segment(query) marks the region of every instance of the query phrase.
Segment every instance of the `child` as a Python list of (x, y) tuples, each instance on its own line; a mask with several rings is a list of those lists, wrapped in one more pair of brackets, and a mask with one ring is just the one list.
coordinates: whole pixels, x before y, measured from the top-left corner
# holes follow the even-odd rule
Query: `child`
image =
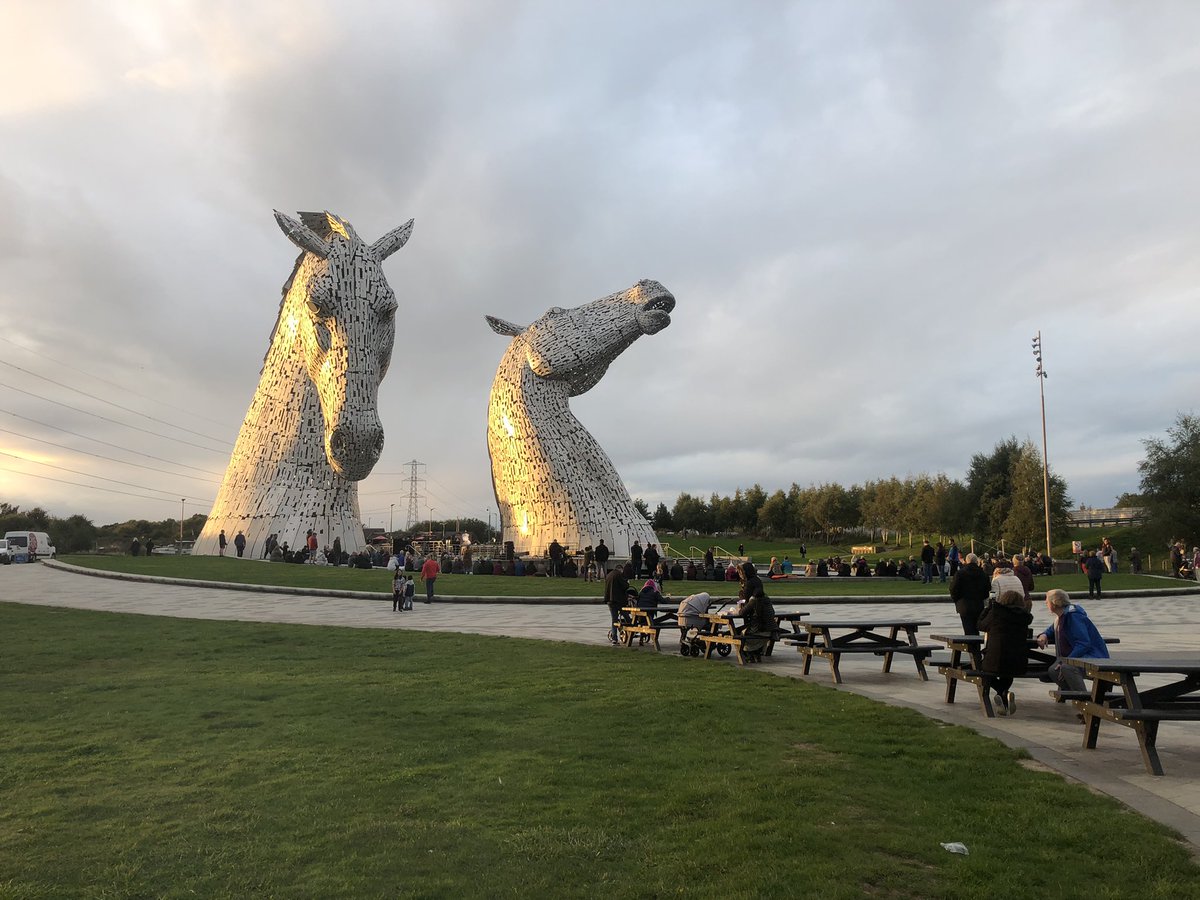
[(393, 612), (404, 611), (406, 608), (411, 609), (411, 605), (406, 607), (405, 602), (406, 596), (412, 596), (409, 592), (411, 590), (410, 583), (402, 567), (398, 567), (394, 570), (393, 577)]

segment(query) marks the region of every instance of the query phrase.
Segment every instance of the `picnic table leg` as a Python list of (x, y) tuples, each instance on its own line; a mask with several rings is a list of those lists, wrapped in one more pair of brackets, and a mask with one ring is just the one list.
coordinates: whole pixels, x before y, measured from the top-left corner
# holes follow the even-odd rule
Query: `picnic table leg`
[(987, 683), (981, 679), (979, 684), (977, 685), (981, 707), (988, 718), (995, 718), (995, 713), (991, 701)]
[(809, 676), (812, 658), (811, 648), (808, 647), (798, 648), (804, 657), (804, 660), (802, 668), (802, 675)]
[(913, 657), (914, 661), (918, 670), (918, 674), (922, 681), (927, 681), (929, 680), (927, 671), (924, 662), (924, 658), (914, 652)]
[(829, 660), (834, 682), (836, 684), (843, 684), (840, 674), (840, 653), (835, 651), (827, 654)]
[(1137, 735), (1142, 756), (1147, 769), (1153, 776), (1162, 776), (1164, 772), (1156, 748), (1156, 740), (1159, 721), (1136, 721), (1133, 726)]
[[(945, 676), (947, 684), (945, 698), (945, 702), (949, 704), (954, 703), (958, 678), (948, 672)], [(951, 672), (960, 668), (961, 650), (954, 648), (951, 652), (951, 659), (948, 668)]]

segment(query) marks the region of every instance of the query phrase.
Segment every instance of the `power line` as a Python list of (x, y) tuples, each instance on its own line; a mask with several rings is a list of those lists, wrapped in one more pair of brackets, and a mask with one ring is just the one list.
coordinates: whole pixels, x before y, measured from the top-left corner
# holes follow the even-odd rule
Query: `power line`
[[(150, 500), (175, 503), (179, 502), (177, 498), (152, 497), (98, 486), (78, 483), (32, 473), (23, 472), (0, 465), (0, 470), (27, 477), (32, 477), (91, 490), (101, 491)], [(195, 503), (212, 505), (212, 500), (193, 499)]]
[(113, 424), (164, 439), (184, 444), (213, 453), (224, 453), (228, 451), (203, 446), (186, 440), (165, 435), (125, 423), (54, 400), (20, 388), (6, 385), (4, 389), (18, 392), (71, 410), (82, 414), (94, 417)]
[[(25, 352), (42, 358), (64, 368), (74, 371), (91, 379), (111, 386), (132, 395), (159, 405), (175, 409), (176, 407), (156, 398), (138, 392), (130, 388), (81, 369), (36, 350), (17, 343), (0, 335), (0, 340)], [(198, 414), (192, 413), (197, 417), (223, 427), (228, 424)]]
[(107, 461), (169, 475), (175, 477), (182, 477), (215, 484), (220, 484), (218, 480), (176, 472), (172, 472), (95, 453), (75, 448), (0, 427), (0, 432), (45, 444), (72, 452), (83, 454)]
[(6, 361), (0, 359), (0, 364), (4, 365), (23, 373), (40, 379), (54, 385), (77, 393), (88, 398), (107, 404), (121, 410), (144, 418), (217, 443), (223, 443), (222, 439), (213, 437), (154, 417), (136, 410), (123, 406), (105, 398), (90, 394), (73, 386), (59, 382)]
[(80, 434), (61, 427), (42, 422), (20, 414), (5, 410), (0, 411), (9, 415), (37, 425), (66, 433), (79, 438), (158, 461), (190, 469), (212, 475), (220, 476), (222, 474), (155, 456), (85, 435)]
[(65, 467), (28, 458), (6, 451), (0, 450), (0, 454), (22, 461), (47, 467), (66, 472), (116, 484), (175, 495), (179, 491), (167, 491), (133, 483), (126, 482), (72, 469)]

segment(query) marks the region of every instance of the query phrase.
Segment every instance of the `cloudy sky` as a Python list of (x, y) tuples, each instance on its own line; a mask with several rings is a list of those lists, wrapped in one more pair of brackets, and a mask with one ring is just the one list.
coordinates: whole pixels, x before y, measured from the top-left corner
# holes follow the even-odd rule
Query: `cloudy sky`
[(413, 239), (384, 266), (400, 304), (397, 349), (380, 397), (387, 449), (360, 494), (364, 523), (405, 525), (407, 460), (426, 462), (421, 516), (496, 516), (484, 430), (488, 391), (506, 342), (485, 325), (485, 313), (524, 324), (554, 305), (572, 307), (653, 277), (678, 298), (671, 327), (635, 343), (573, 408), (610, 454), (633, 495), (670, 505), (681, 490), (699, 494), (942, 471), (961, 478), (972, 455), (1011, 435), (1042, 440), (1031, 336), (1044, 336), (1050, 461), (1077, 503), (1104, 505), (1136, 486), (1143, 441), (1196, 407), (1200, 301), (1200, 4), (1189, 2), (620, 2), (426, 2), (11, 0), (0, 7), (0, 324), (0, 500), (108, 522), (208, 511), (252, 393), (295, 253), (270, 212), (327, 209), (347, 218), (368, 241), (415, 217)]

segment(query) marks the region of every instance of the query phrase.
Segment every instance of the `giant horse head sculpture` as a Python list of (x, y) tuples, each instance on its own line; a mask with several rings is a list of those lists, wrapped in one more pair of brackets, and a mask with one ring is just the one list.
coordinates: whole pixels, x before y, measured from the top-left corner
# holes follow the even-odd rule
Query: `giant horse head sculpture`
[(276, 326), (296, 330), (305, 370), (316, 389), (324, 424), (323, 442), (327, 461), (335, 473), (353, 482), (367, 477), (382, 452), (384, 436), (377, 409), (378, 387), (388, 368), (393, 346), (396, 299), (382, 271), (381, 262), (405, 244), (413, 228), (412, 219), (369, 246), (361, 240), (347, 221), (329, 213), (301, 213), (299, 222), (277, 211), (274, 216), (287, 237), (303, 251), (285, 294), (284, 306), (293, 308)]
[(616, 555), (624, 554), (632, 540), (656, 540), (645, 518), (638, 513), (607, 455), (569, 410), (568, 400), (595, 387), (613, 361), (641, 335), (657, 333), (669, 325), (675, 299), (659, 282), (642, 280), (631, 288), (572, 309), (552, 308), (526, 328), (492, 316), (486, 318), (494, 332), (514, 338), (498, 367), (490, 398), (488, 436), (494, 484), (505, 540), (512, 540), (518, 549), (539, 554), (553, 540), (575, 549), (604, 540)]
[(220, 530), (229, 538), (242, 530), (252, 556), (259, 555), (268, 536), (297, 549), (310, 529), (317, 534), (319, 544), (331, 546), (336, 538), (348, 553), (364, 547), (355, 483), (368, 476), (381, 454), (384, 437), (377, 406), (379, 385), (389, 366), (393, 346), (396, 299), (382, 271), (382, 262), (406, 243), (414, 226), (411, 220), (370, 245), (362, 241), (347, 221), (328, 212), (299, 214), (298, 219), (276, 212), (276, 220), (287, 237), (302, 250), (286, 283), (261, 375), (208, 521), (192, 551), (197, 554), (216, 554)]

